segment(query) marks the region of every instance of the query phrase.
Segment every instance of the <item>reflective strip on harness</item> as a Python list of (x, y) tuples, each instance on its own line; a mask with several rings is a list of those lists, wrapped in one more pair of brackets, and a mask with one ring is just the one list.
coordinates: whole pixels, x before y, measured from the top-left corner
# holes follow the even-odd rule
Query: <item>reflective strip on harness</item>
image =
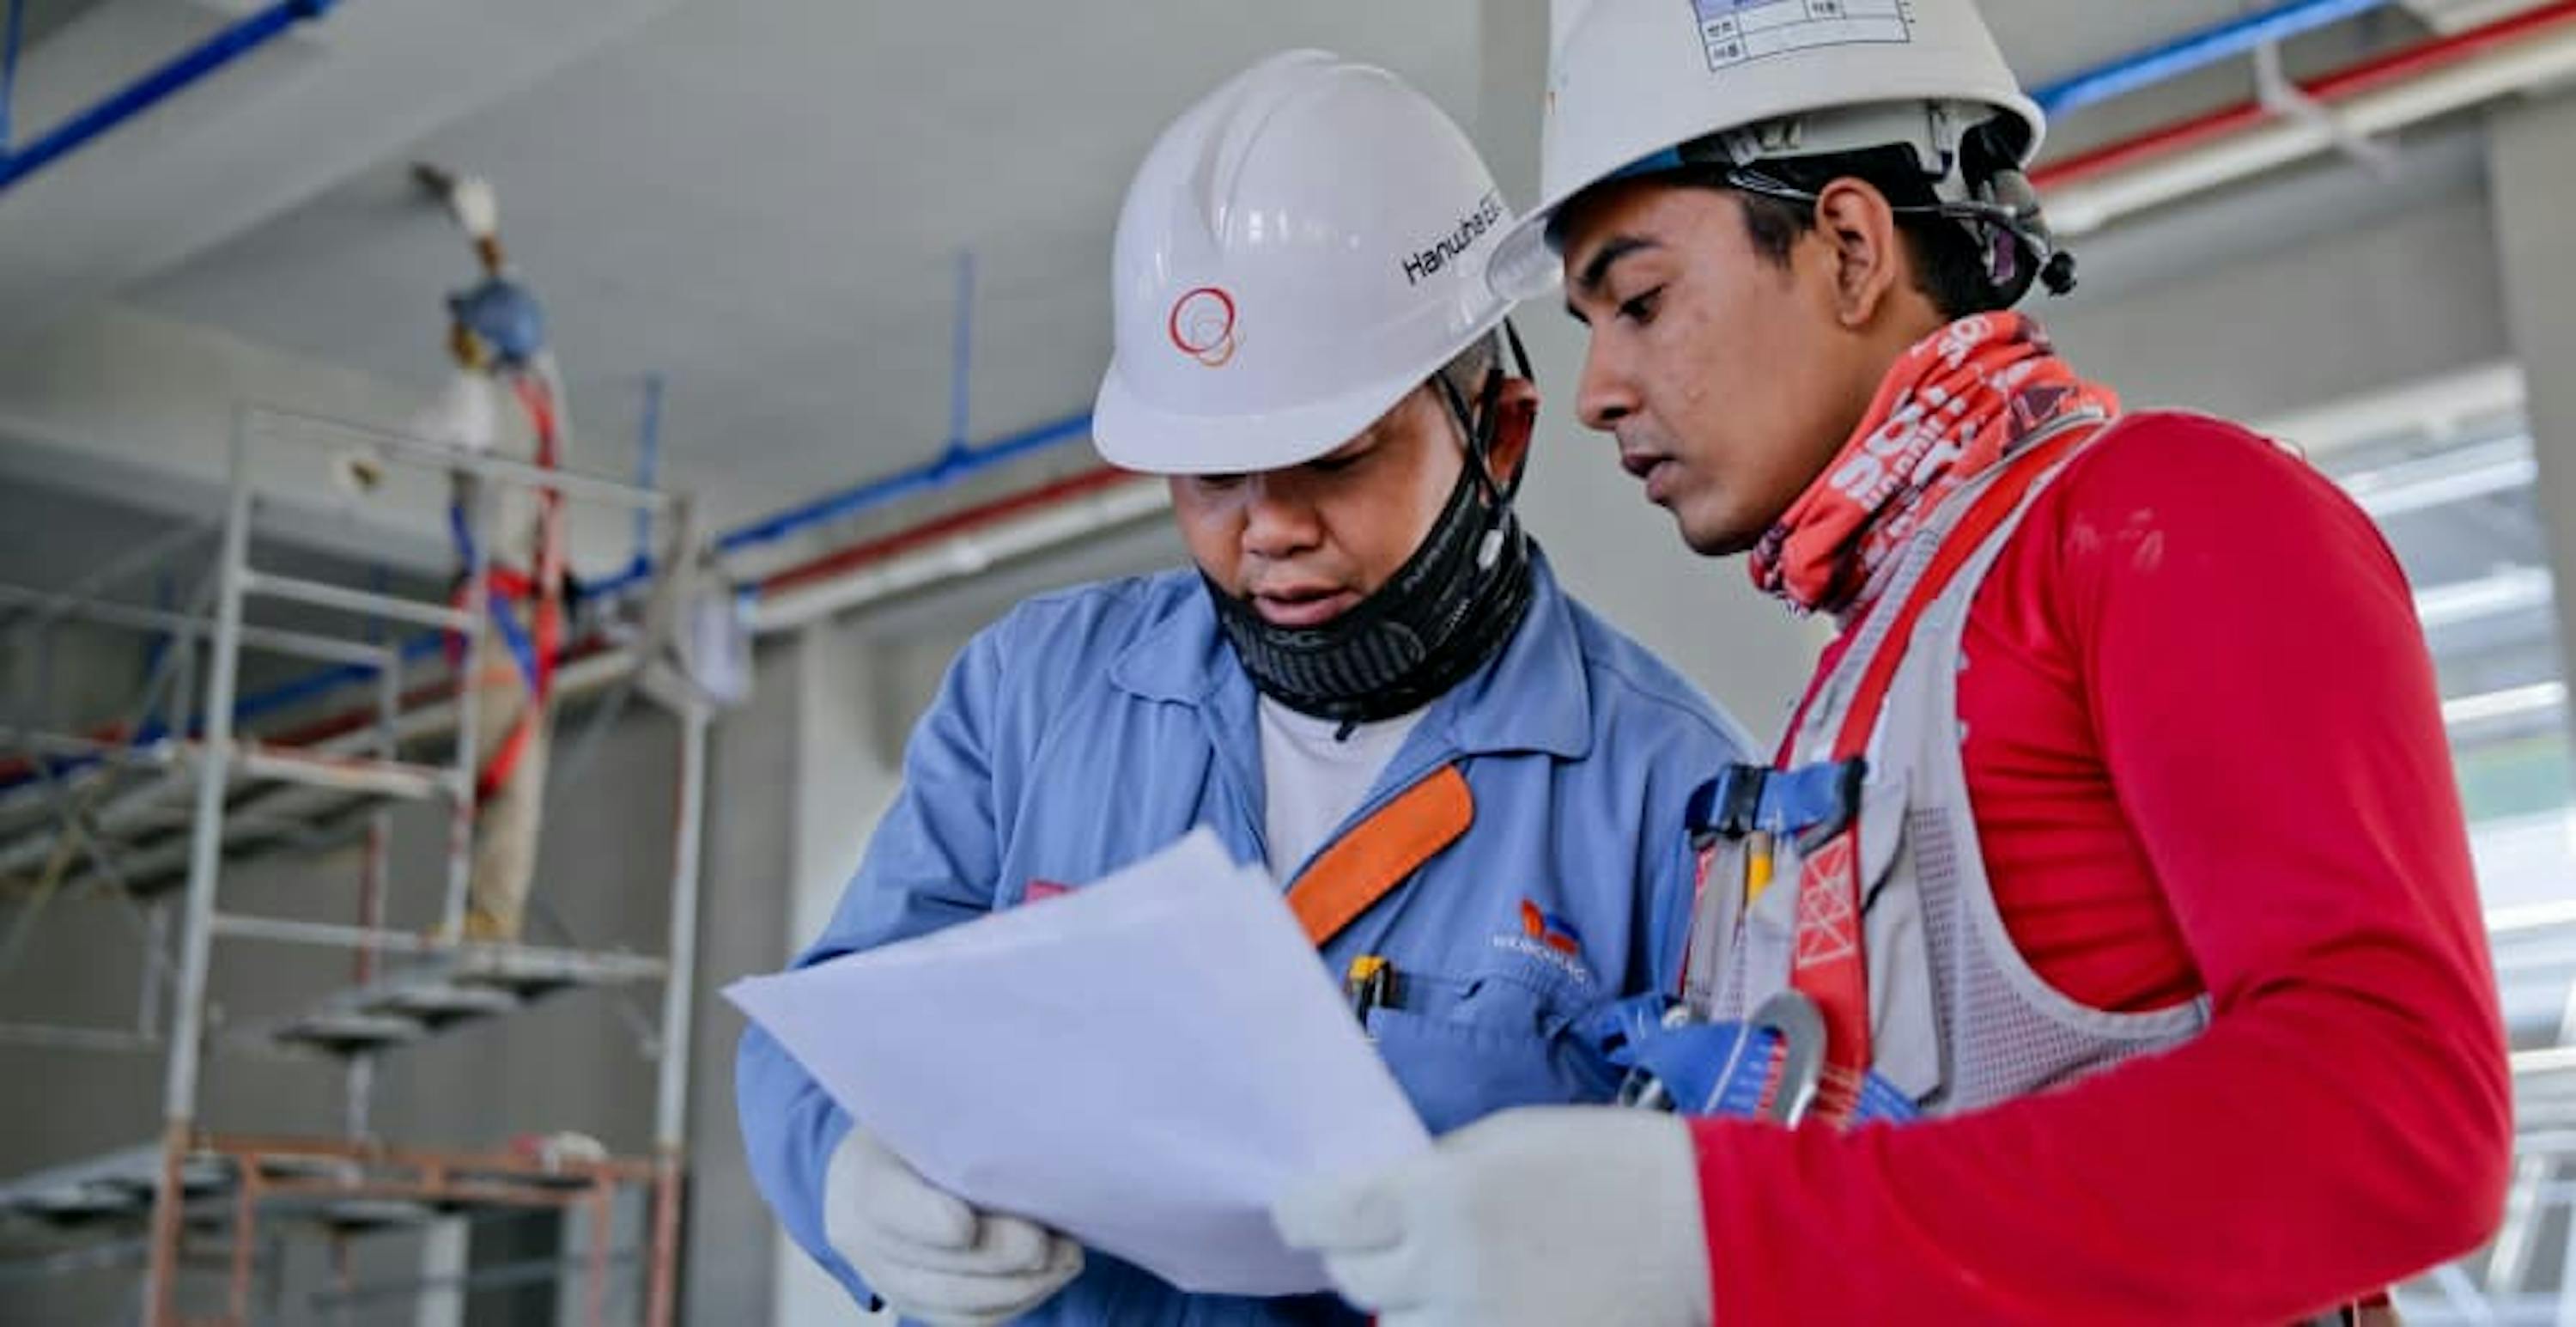
[[(537, 667), (535, 699), (541, 707), (550, 695), (552, 671), (562, 643), (561, 600), (566, 568), (565, 540), (562, 525), (562, 494), (551, 486), (538, 489), (539, 529), (534, 583), (530, 591), (537, 605), (533, 626), (533, 644)], [(550, 379), (522, 373), (513, 378), (513, 387), (530, 416), (536, 438), (536, 466), (551, 472), (560, 465), (560, 426)]]
[(1321, 947), (1438, 853), (1462, 836), (1474, 820), (1473, 796), (1461, 772), (1453, 765), (1446, 766), (1402, 793), (1352, 829), (1309, 865), (1287, 892), (1287, 901), (1312, 943)]
[(495, 797), (522, 761), (540, 712), (532, 706), (523, 711), (510, 727), (476, 779), (474, 797), (475, 805), (479, 808)]
[[(511, 609), (513, 598), (524, 597), (524, 590), (515, 590), (504, 584), (501, 571), (497, 568), (488, 572), (487, 603), (489, 620), (518, 665), (523, 680), (532, 696), (542, 697), (549, 689), (550, 670), (526, 631), (522, 629)], [(547, 611), (541, 602), (538, 613)]]
[[(484, 568), (488, 602), (482, 607), (517, 666), (531, 701), (483, 765), (476, 778), (475, 801), (479, 807), (509, 782), (544, 716), (563, 635), (562, 604), (564, 557), (560, 491), (547, 487), (538, 489), (537, 559), (532, 575), (497, 565)], [(536, 440), (535, 465), (553, 471), (559, 465), (559, 427), (551, 390), (544, 382), (523, 373), (511, 379), (515, 394), (529, 414)], [(467, 576), (484, 563), (462, 503), (450, 502), (450, 531)], [(461, 637), (451, 633), (448, 639), (449, 660), (464, 685), (474, 685), (480, 679), (462, 678), (465, 664)], [(521, 600), (530, 603), (530, 625), (522, 630), (511, 606)], [(461, 585), (451, 602), (466, 608), (466, 589)]]

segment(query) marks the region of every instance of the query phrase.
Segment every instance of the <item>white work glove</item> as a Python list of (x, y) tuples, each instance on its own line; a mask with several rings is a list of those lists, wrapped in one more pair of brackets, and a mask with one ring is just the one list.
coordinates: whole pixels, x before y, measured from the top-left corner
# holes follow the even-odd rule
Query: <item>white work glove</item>
[(995, 1327), (1033, 1310), (1082, 1272), (1083, 1252), (1079, 1243), (1026, 1219), (982, 1211), (935, 1187), (865, 1132), (854, 1126), (834, 1152), (827, 1171), (823, 1215), (828, 1242), (899, 1316), (943, 1327)]
[(465, 177), (456, 180), (447, 195), (447, 203), (458, 224), (472, 237), (479, 240), (491, 237), (497, 232), (497, 201), (493, 187), (488, 180), (480, 177)]
[(1572, 1322), (1614, 1327), (1707, 1327), (1712, 1315), (1708, 1260), (1693, 1147), (1684, 1121), (1670, 1114), (1599, 1107), (1519, 1109), (1502, 1113), (1443, 1138), (1432, 1151), (1373, 1175), (1309, 1185), (1274, 1204), (1272, 1217), (1286, 1243), (1322, 1255), (1334, 1284), (1352, 1304), (1378, 1313), (1382, 1327), (1551, 1327)]

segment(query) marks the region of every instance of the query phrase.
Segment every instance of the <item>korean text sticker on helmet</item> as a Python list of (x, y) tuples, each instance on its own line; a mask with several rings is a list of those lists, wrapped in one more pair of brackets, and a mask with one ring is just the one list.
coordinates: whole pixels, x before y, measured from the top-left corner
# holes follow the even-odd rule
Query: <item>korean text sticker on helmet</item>
[(1871, 43), (1907, 43), (1913, 38), (1908, 0), (1693, 0), (1710, 69), (1714, 71), (1773, 55), (1830, 46)]

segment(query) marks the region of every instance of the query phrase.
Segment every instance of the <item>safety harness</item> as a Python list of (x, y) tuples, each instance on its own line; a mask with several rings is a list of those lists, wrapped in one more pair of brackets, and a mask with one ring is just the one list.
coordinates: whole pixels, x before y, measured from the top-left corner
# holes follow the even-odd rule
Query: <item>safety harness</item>
[[(450, 603), (466, 609), (476, 568), (484, 567), (486, 614), (513, 660), (531, 700), (479, 768), (475, 783), (475, 804), (483, 805), (510, 781), (546, 714), (562, 640), (565, 563), (560, 490), (545, 486), (538, 490), (537, 534), (534, 570), (525, 571), (494, 562), (487, 566), (473, 536), (473, 522), (461, 496), (449, 504), (450, 532), (464, 573)], [(557, 470), (560, 457), (559, 416), (550, 386), (538, 374), (522, 371), (508, 375), (514, 394), (528, 413), (535, 439), (534, 464), (543, 471)], [(451, 632), (446, 643), (450, 667), (463, 677), (466, 653), (464, 635)], [(523, 603), (529, 610), (529, 625), (523, 630), (516, 612)], [(480, 678), (465, 678), (465, 685), (475, 685)]]

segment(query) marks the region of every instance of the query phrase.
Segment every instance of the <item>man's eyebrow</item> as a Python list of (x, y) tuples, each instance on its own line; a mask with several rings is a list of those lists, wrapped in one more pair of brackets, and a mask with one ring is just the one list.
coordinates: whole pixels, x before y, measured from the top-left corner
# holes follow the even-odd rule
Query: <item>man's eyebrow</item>
[(1583, 266), (1575, 281), (1577, 287), (1587, 293), (1598, 293), (1611, 268), (1619, 261), (1637, 252), (1660, 248), (1658, 241), (1641, 237), (1624, 235), (1614, 237), (1601, 245)]
[(1380, 419), (1344, 444), (1301, 464), (1312, 466), (1354, 461), (1377, 450), (1385, 440), (1383, 431), (1384, 420)]

